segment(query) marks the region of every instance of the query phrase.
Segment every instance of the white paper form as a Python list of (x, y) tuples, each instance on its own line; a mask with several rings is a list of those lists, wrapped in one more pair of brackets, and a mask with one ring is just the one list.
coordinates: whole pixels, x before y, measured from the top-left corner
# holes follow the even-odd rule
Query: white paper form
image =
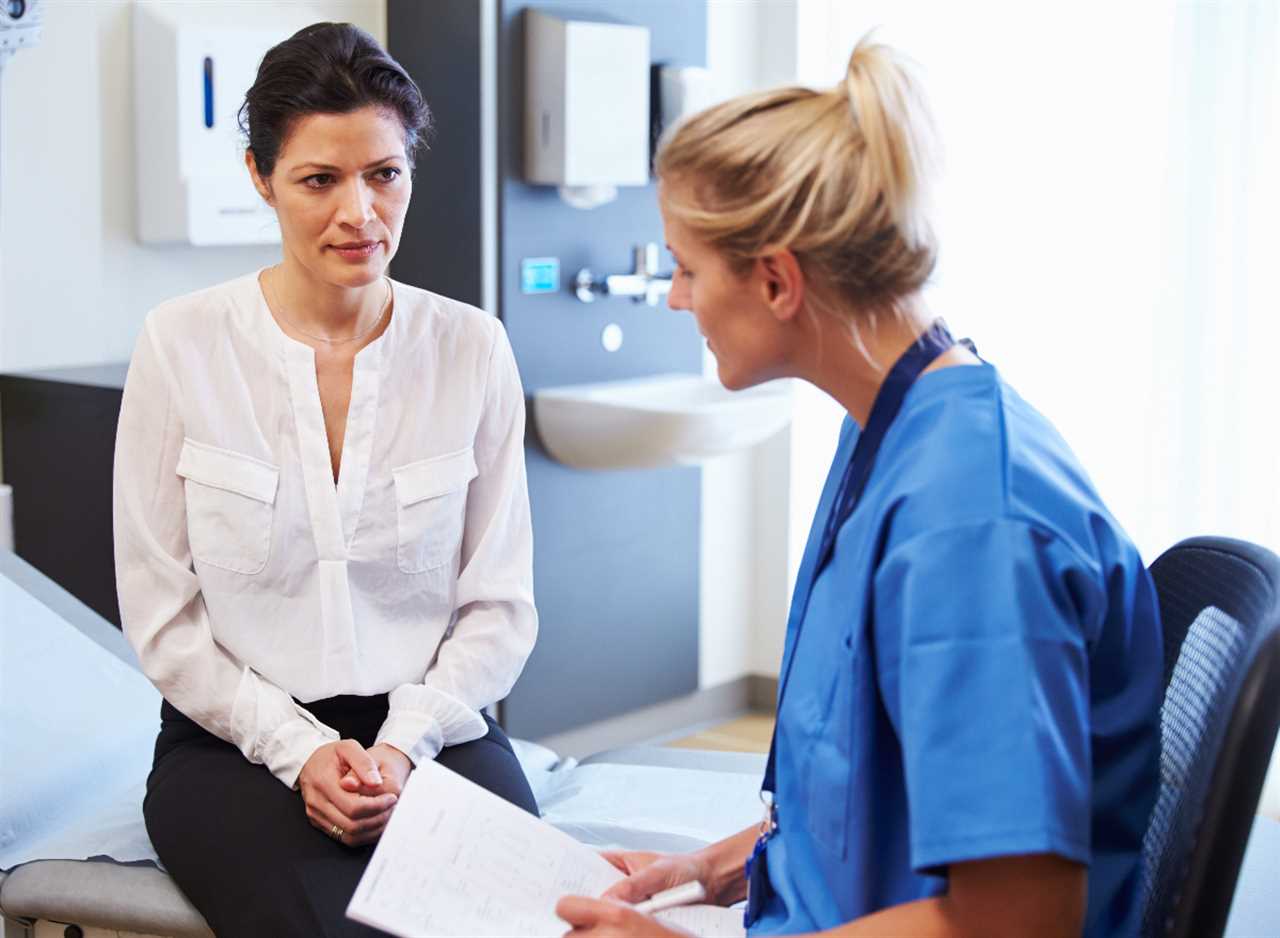
[[(622, 875), (592, 849), (433, 761), (414, 770), (346, 911), (351, 918), (407, 938), (448, 938), (452, 936), (561, 936), (569, 927), (553, 913), (556, 902), (567, 894), (597, 896)], [(673, 924), (713, 935), (743, 935), (739, 913), (708, 907), (694, 907), (660, 913)], [(703, 908), (723, 915), (699, 914)]]

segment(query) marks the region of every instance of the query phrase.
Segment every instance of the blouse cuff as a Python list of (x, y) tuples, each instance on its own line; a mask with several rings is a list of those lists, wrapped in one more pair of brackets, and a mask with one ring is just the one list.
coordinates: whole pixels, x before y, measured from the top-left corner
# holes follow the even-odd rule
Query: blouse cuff
[(296, 788), (298, 776), (306, 762), (319, 747), (338, 740), (338, 733), (325, 725), (299, 717), (283, 724), (275, 731), (262, 748), (262, 762), (282, 783), (291, 788)]
[(390, 694), (389, 714), (378, 734), (376, 742), (389, 744), (406, 754), (415, 766), (434, 759), (444, 747), (456, 745), (484, 737), (488, 732), (488, 725), (481, 714), (445, 692), (426, 685), (412, 684), (399, 687)]
[(340, 738), (337, 731), (327, 726), (282, 690), (261, 678), (247, 666), (243, 670), (230, 717), (230, 737), (249, 761), (264, 765), (285, 785), (295, 789), (300, 770), (317, 748)]

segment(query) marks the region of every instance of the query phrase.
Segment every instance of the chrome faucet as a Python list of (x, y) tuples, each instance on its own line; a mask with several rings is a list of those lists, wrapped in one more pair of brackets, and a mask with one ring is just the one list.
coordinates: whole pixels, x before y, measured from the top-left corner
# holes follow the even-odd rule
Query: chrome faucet
[(657, 306), (661, 298), (670, 292), (672, 284), (671, 276), (658, 276), (659, 247), (655, 242), (634, 247), (634, 271), (629, 274), (613, 274), (598, 280), (588, 268), (580, 269), (575, 278), (575, 292), (580, 301), (587, 303), (594, 302), (598, 295), (629, 296), (635, 303), (644, 302), (650, 306)]

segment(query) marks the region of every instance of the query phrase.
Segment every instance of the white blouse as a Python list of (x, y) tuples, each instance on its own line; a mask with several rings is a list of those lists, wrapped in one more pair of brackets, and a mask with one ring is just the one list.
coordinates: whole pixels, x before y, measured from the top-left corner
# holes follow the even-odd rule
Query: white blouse
[(513, 355), (502, 324), (479, 309), (395, 282), (393, 313), (386, 331), (356, 354), (339, 478), (335, 486), (312, 348), (287, 336), (272, 318), (254, 274), (162, 304), (148, 314), (125, 385), (115, 453), (114, 522), (117, 583), (124, 629), (147, 675), (176, 708), (291, 786), (312, 752), (339, 735), (298, 704), (334, 696), (390, 694), (390, 710), (377, 738), (405, 752), (416, 763), (434, 758), (442, 747), (481, 738), (488, 730), (479, 710), (508, 694), (533, 646), (538, 624), (532, 596), (532, 539), (524, 461), (524, 398)]

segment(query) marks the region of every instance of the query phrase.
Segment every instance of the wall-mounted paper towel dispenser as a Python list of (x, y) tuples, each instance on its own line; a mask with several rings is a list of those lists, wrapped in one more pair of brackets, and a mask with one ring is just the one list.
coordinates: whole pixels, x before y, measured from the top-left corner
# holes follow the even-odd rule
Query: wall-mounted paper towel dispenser
[(301, 6), (290, 8), (288, 19), (253, 17), (253, 26), (227, 25), (227, 16), (206, 7), (140, 2), (134, 10), (134, 71), (137, 210), (137, 238), (144, 243), (174, 242), (198, 245), (232, 245), (278, 243), (280, 236), (274, 212), (258, 195), (243, 164), (243, 145), (236, 116), (265, 52), (308, 22), (318, 19)]
[(524, 13), (526, 65), (524, 176), (527, 182), (560, 186), (567, 199), (600, 191), (623, 185), (641, 186), (649, 184), (650, 90), (650, 35), (647, 27), (605, 22), (566, 20), (531, 9)]

